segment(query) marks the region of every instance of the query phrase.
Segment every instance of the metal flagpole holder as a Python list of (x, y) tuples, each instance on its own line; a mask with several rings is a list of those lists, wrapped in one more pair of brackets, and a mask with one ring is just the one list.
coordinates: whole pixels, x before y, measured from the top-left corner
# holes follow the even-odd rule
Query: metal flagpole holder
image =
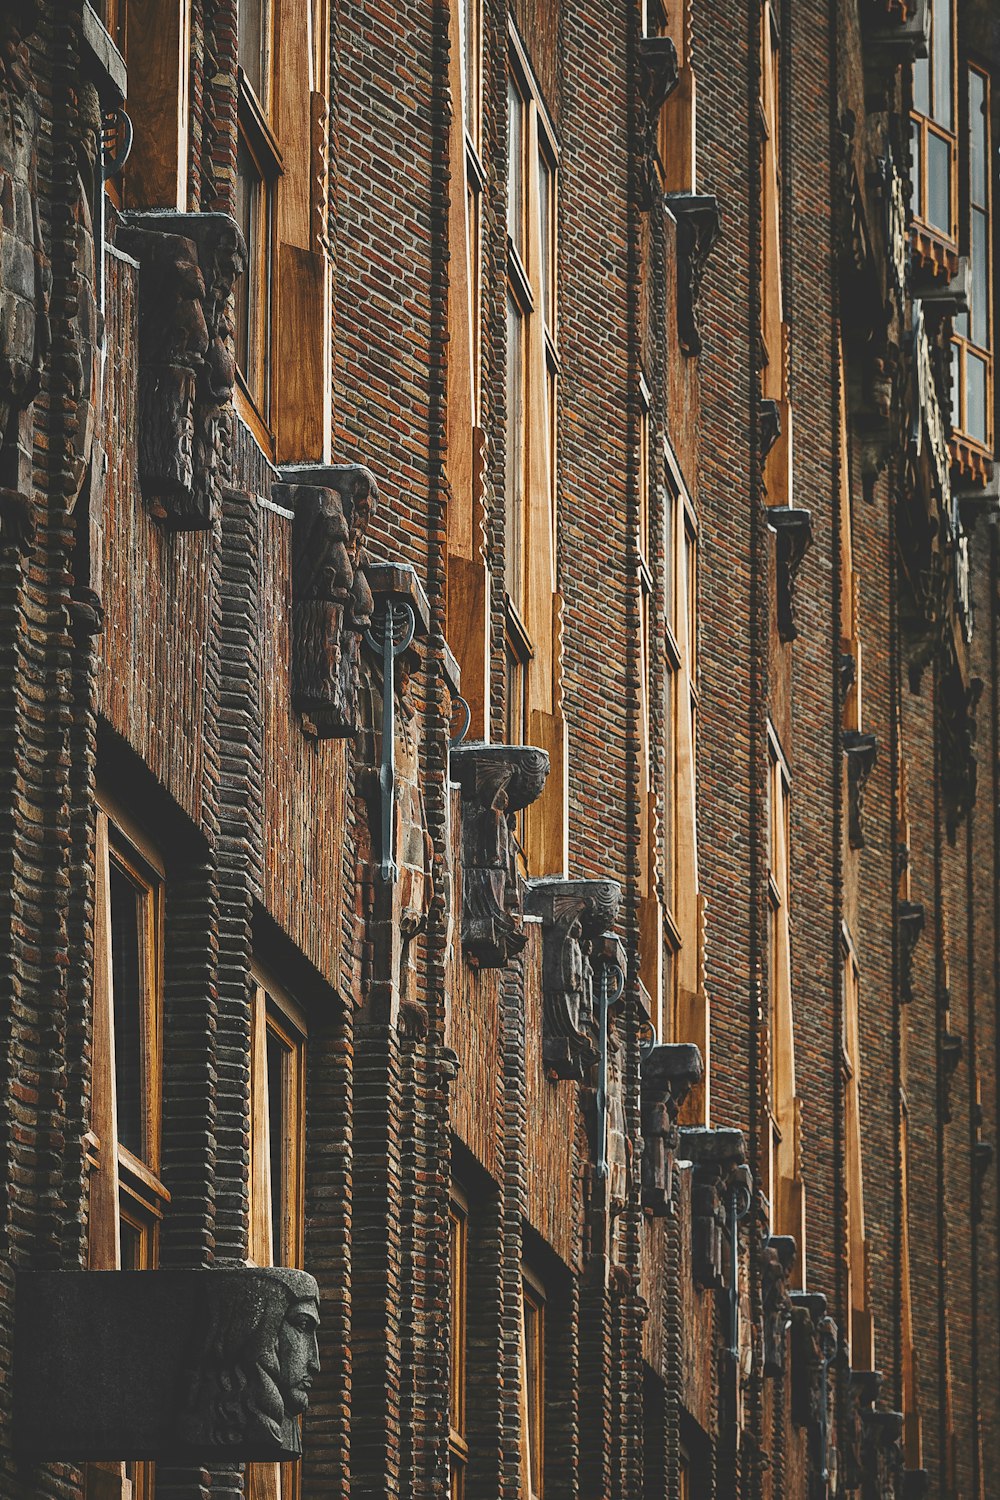
[(395, 855), (395, 696), (394, 663), (413, 641), (416, 625), (415, 611), (407, 601), (388, 599), (381, 617), (381, 638), (374, 623), (365, 633), (366, 642), (374, 654), (382, 656), (383, 674), (382, 742), (379, 781), (381, 796), (381, 858), (379, 873), (385, 883), (394, 883), (399, 875)]

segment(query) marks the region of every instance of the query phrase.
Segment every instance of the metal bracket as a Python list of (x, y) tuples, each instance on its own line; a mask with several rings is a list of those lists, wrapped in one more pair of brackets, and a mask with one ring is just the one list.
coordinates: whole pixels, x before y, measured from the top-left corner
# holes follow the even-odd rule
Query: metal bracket
[(471, 722), (471, 708), (463, 697), (456, 695), (452, 700), (452, 709), (460, 708), (463, 714), (463, 720), (460, 729), (450, 738), (449, 745), (452, 749), (456, 748), (464, 742), (468, 733)]
[(624, 991), (625, 977), (622, 965), (618, 961), (604, 959), (601, 963), (599, 1005), (599, 1045), (598, 1082), (596, 1102), (598, 1121), (598, 1147), (597, 1178), (603, 1181), (608, 1179), (609, 1171), (607, 1156), (608, 1112), (608, 1078), (609, 1012), (612, 1005), (620, 999)]
[[(730, 1243), (729, 1312), (729, 1352), (735, 1364), (739, 1358), (739, 1310), (738, 1257), (739, 1253), (738, 1224), (749, 1215), (752, 1203), (752, 1190), (750, 1185), (748, 1169), (738, 1168), (731, 1176), (728, 1193), (728, 1224)], [(747, 1178), (740, 1178), (744, 1171)]]
[(134, 134), (132, 120), (123, 108), (105, 110), (102, 121), (101, 144), (102, 176), (105, 183), (119, 175), (126, 163), (131, 151)]
[(365, 639), (373, 654), (382, 656), (383, 680), (382, 746), (379, 774), (382, 827), (380, 876), (385, 883), (394, 883), (399, 875), (395, 855), (395, 699), (394, 662), (410, 645), (414, 637), (416, 622), (414, 611), (409, 602), (389, 599), (381, 620), (381, 640), (372, 627), (366, 630)]

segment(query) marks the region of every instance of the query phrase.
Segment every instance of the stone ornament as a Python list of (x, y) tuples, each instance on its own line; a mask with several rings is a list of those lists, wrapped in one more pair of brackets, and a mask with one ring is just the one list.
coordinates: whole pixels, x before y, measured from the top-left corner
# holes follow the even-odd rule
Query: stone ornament
[(769, 1236), (764, 1243), (761, 1259), (761, 1295), (763, 1315), (764, 1349), (764, 1371), (766, 1375), (777, 1376), (784, 1373), (786, 1365), (787, 1333), (791, 1323), (792, 1307), (787, 1286), (796, 1258), (796, 1243), (792, 1236)]
[(34, 532), (30, 497), (32, 441), (25, 415), (38, 391), (43, 363), (49, 348), (48, 297), (51, 279), (39, 220), (37, 184), (40, 112), (28, 41), (37, 24), (37, 7), (32, 0), (14, 0), (0, 9), (0, 546), (24, 547)]
[(697, 316), (701, 282), (708, 256), (721, 235), (721, 216), (717, 198), (713, 195), (689, 193), (671, 193), (666, 196), (667, 207), (677, 222), (677, 312), (678, 340), (683, 353), (690, 356), (700, 355), (703, 346)]
[(451, 775), (461, 788), (463, 869), (462, 936), (464, 951), (482, 968), (500, 968), (524, 948), (522, 883), (517, 868), (514, 822), (515, 814), (535, 801), (542, 791), (549, 771), (548, 753), (534, 747), (498, 745), (472, 741), (453, 748), (450, 755)]
[(318, 1351), (319, 1295), (316, 1279), (301, 1271), (277, 1268), (231, 1280), (226, 1295), (206, 1298), (206, 1322), (198, 1328), (184, 1382), (187, 1398), (178, 1420), (178, 1439), (185, 1449), (215, 1453), (272, 1447), (283, 1454), (296, 1455), (302, 1451), (297, 1417), (308, 1408), (311, 1385), (320, 1368)]
[(272, 500), (294, 513), (292, 541), (292, 701), (318, 739), (354, 736), (360, 729), (359, 702), (362, 638), (371, 620), (373, 601), (364, 566), (366, 530), (378, 500), (378, 486), (369, 469), (354, 464), (329, 466), (293, 465), (282, 469), (283, 482), (272, 487)]
[(121, 1272), (18, 1272), (15, 1291), (16, 1445), (26, 1457), (40, 1462), (163, 1461), (212, 1465), (220, 1461), (288, 1461), (302, 1453), (298, 1419), (308, 1406), (312, 1384), (320, 1368), (317, 1337), (320, 1318), (319, 1289), (313, 1276), (293, 1269), (240, 1267), (208, 1270)]
[(844, 754), (847, 762), (848, 780), (848, 831), (850, 848), (857, 850), (865, 847), (863, 823), (864, 790), (877, 758), (878, 744), (876, 734), (849, 730), (843, 732), (842, 741)]
[(528, 882), (524, 909), (543, 920), (543, 1061), (547, 1070), (556, 1078), (585, 1081), (597, 1059), (598, 1022), (595, 993), (594, 944), (615, 924), (622, 897), (621, 886), (614, 880), (572, 880), (559, 877), (547, 877)]
[(831, 1378), (830, 1369), (839, 1349), (839, 1338), (836, 1323), (828, 1314), (826, 1298), (821, 1293), (793, 1291), (788, 1295), (791, 1306), (791, 1415), (795, 1426), (806, 1429), (810, 1471), (810, 1496), (826, 1497), (828, 1476)]
[(138, 284), (139, 350), (138, 420), (140, 485), (150, 512), (171, 529), (207, 529), (217, 510), (228, 416), (236, 376), (229, 299), (235, 281), (246, 267), (246, 249), (241, 231), (233, 218), (221, 213), (183, 213), (156, 211), (123, 213), (117, 244), (141, 262)]
[(727, 1251), (729, 1244), (728, 1201), (731, 1177), (740, 1170), (745, 1158), (745, 1146), (743, 1132), (733, 1127), (681, 1127), (680, 1153), (693, 1163), (692, 1195), (692, 1274), (696, 1284), (706, 1288), (724, 1289), (728, 1283)]
[(781, 640), (787, 643), (797, 638), (799, 633), (794, 614), (794, 594), (796, 578), (805, 555), (813, 540), (812, 516), (810, 511), (800, 506), (772, 506), (767, 509), (767, 524), (776, 532), (776, 607), (778, 631)]
[(673, 1195), (673, 1166), (680, 1138), (677, 1122), (679, 1112), (690, 1090), (703, 1080), (703, 1064), (699, 1049), (693, 1043), (656, 1044), (642, 1055), (640, 1077), (642, 1153), (641, 1176), (641, 1199), (643, 1209), (654, 1218), (670, 1215)]

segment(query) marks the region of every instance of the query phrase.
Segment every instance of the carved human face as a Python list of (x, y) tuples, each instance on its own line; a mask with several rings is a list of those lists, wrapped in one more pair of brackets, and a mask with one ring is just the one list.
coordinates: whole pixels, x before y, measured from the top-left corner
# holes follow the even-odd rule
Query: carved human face
[(305, 1298), (289, 1304), (279, 1333), (278, 1356), (286, 1416), (295, 1415), (306, 1410), (313, 1379), (320, 1369), (317, 1334), (319, 1323), (318, 1303), (312, 1298)]

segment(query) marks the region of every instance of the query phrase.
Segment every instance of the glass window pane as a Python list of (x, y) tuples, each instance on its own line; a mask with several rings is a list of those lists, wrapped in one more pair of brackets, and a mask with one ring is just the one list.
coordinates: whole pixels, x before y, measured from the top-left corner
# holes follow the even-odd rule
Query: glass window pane
[(929, 61), (926, 57), (916, 60), (913, 65), (913, 106), (915, 110), (924, 115), (929, 115), (930, 108)]
[(235, 217), (243, 233), (248, 250), (247, 270), (235, 286), (235, 349), (237, 362), (245, 377), (250, 380), (251, 368), (253, 312), (257, 299), (259, 267), (255, 249), (255, 234), (259, 212), (261, 185), (254, 161), (246, 145), (241, 139), (238, 146), (235, 203)]
[(988, 197), (987, 170), (987, 148), (986, 90), (984, 76), (972, 70), (969, 77), (970, 123), (970, 180), (972, 201), (985, 208)]
[(508, 79), (508, 181), (507, 226), (510, 239), (523, 258), (524, 176), (523, 170), (524, 104), (513, 80)]
[(933, 0), (932, 50), (934, 100), (933, 118), (947, 130), (953, 130), (952, 66), (951, 0)]
[(989, 251), (987, 214), (975, 208), (971, 216), (971, 274), (972, 280), (970, 304), (972, 341), (980, 348), (990, 348), (989, 323)]
[(538, 158), (538, 184), (541, 256), (539, 269), (540, 301), (544, 319), (551, 332), (550, 303), (551, 246), (550, 241), (550, 206), (551, 176), (544, 155), (539, 151)]
[(925, 217), (922, 195), (922, 149), (923, 133), (921, 127), (917, 121), (912, 121), (912, 189), (911, 208), (914, 215), (922, 219)]
[(929, 131), (927, 138), (927, 195), (926, 216), (929, 223), (950, 238), (952, 230), (951, 219), (951, 152), (950, 143)]
[(523, 322), (520, 311), (512, 293), (508, 290), (507, 305), (507, 434), (505, 492), (505, 554), (506, 588), (516, 607), (520, 608), (520, 592), (522, 565), (523, 442), (524, 409), (523, 374), (524, 349), (523, 344)]
[(266, 59), (269, 0), (239, 0), (238, 29), (238, 60), (248, 81), (262, 103), (266, 103)]
[(266, 1051), (270, 1181), (273, 1263), (283, 1265), (286, 1249), (283, 1232), (287, 1199), (286, 1164), (287, 1159), (286, 1144), (287, 1125), (285, 1092), (286, 1088), (288, 1050), (280, 1039), (269, 1029), (267, 1034)]
[(110, 873), (112, 962), (115, 1038), (115, 1079), (119, 1142), (139, 1158), (143, 1157), (142, 1102), (144, 1095), (142, 1041), (144, 944), (142, 930), (143, 896), (124, 871), (112, 863)]
[(968, 350), (966, 360), (966, 406), (965, 429), (969, 437), (983, 444), (987, 443), (987, 369), (985, 361)]

